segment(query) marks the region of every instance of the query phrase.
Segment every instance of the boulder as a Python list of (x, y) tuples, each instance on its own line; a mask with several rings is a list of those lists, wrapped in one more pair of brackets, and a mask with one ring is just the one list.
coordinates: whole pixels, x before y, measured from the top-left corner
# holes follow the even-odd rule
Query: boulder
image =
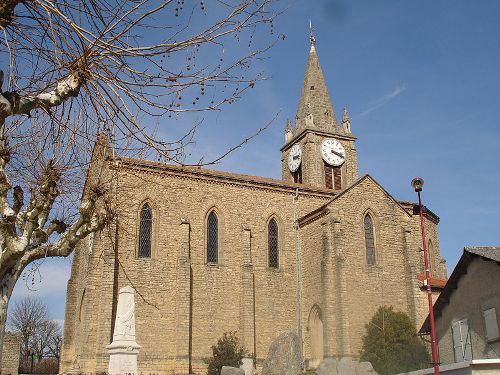
[(370, 362), (360, 362), (357, 367), (356, 370), (356, 375), (377, 375), (377, 374), (372, 365)]
[(356, 365), (360, 363), (358, 362), (353, 360), (352, 358), (348, 357), (344, 357), (339, 360), (337, 368), (337, 375), (356, 375)]
[(297, 335), (291, 332), (284, 332), (272, 343), (269, 349), (268, 354), (263, 366), (262, 375), (299, 375), (302, 371), (302, 359), (300, 343)]
[(316, 371), (316, 375), (337, 375), (337, 370), (338, 362), (336, 359), (330, 358), (326, 358), (328, 359), (323, 360), (320, 364)]
[(359, 362), (352, 358), (348, 357), (344, 357), (339, 360), (331, 358), (328, 358), (322, 361), (316, 371), (316, 375), (377, 375), (370, 362)]
[(221, 370), (221, 375), (245, 375), (245, 371), (243, 369), (239, 368), (232, 367), (228, 366), (223, 366)]

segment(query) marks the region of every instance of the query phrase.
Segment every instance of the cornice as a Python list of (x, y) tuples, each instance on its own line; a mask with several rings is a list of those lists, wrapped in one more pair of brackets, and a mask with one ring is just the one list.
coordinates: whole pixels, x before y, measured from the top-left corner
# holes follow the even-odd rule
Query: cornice
[(199, 167), (185, 166), (179, 166), (163, 163), (139, 159), (121, 157), (117, 158), (112, 161), (112, 168), (117, 169), (123, 168), (140, 171), (144, 173), (167, 174), (180, 178), (185, 178), (201, 180), (211, 183), (219, 183), (232, 185), (245, 186), (252, 189), (261, 189), (292, 194), (298, 190), (301, 195), (308, 195), (327, 199), (331, 199), (336, 193), (330, 190), (315, 187), (310, 185), (290, 183), (280, 180), (255, 176), (226, 172), (207, 169)]
[(351, 141), (356, 141), (357, 137), (350, 135), (333, 132), (329, 132), (311, 128), (305, 128), (300, 132), (296, 135), (280, 149), (281, 152), (285, 151), (298, 141), (305, 137), (308, 133), (312, 133), (327, 137), (332, 137), (337, 139)]

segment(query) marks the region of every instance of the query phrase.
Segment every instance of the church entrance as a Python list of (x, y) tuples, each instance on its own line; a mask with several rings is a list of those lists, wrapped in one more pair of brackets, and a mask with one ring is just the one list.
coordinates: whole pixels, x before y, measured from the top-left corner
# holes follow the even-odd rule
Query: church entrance
[(317, 368), (323, 359), (324, 354), (323, 341), (323, 325), (321, 312), (320, 308), (316, 305), (314, 305), (311, 310), (309, 315), (308, 326), (310, 334), (310, 350), (311, 358), (308, 365), (309, 368)]

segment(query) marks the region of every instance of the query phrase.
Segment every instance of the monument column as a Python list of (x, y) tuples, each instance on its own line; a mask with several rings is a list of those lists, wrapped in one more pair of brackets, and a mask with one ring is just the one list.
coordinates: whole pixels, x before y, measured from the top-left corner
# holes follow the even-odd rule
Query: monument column
[(135, 311), (134, 290), (131, 286), (127, 286), (120, 289), (118, 297), (117, 312), (113, 337), (113, 342), (107, 346), (109, 354), (109, 361), (108, 374), (113, 375), (137, 374), (137, 357), (139, 353), (140, 346), (136, 343), (135, 336)]
[(190, 225), (188, 219), (182, 219), (180, 226), (180, 234), (181, 242), (178, 256), (177, 275), (176, 306), (176, 353), (175, 374), (189, 374), (191, 370), (191, 280), (192, 276), (191, 272), (190, 253)]
[(243, 345), (249, 355), (249, 358), (243, 358), (243, 368), (245, 372), (245, 375), (252, 375), (254, 368), (253, 358), (255, 357), (255, 315), (254, 300), (255, 296), (254, 291), (254, 279), (253, 266), (251, 256), (251, 232), (249, 227), (244, 226), (242, 235), (243, 237), (242, 245), (243, 249), (243, 258), (241, 268), (241, 276), (242, 288), (240, 308), (240, 325), (242, 345)]

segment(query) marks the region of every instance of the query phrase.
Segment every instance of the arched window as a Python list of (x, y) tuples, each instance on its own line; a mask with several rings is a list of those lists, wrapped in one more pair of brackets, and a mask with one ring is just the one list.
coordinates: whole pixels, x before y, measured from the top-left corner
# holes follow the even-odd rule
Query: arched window
[(341, 167), (339, 166), (332, 166), (324, 162), (325, 184), (326, 188), (329, 189), (339, 190), (342, 188)]
[(148, 203), (145, 203), (142, 207), (140, 214), (139, 232), (138, 247), (138, 258), (151, 258), (152, 231), (152, 218), (153, 220), (152, 210)]
[(376, 264), (375, 250), (374, 233), (373, 222), (371, 216), (367, 213), (364, 218), (365, 245), (366, 247), (366, 256), (367, 264), (372, 265)]
[(279, 268), (279, 260), (278, 237), (278, 226), (276, 221), (273, 217), (269, 222), (268, 227), (268, 264), (270, 268)]
[(214, 210), (208, 215), (207, 224), (207, 263), (218, 263), (218, 219)]
[(434, 249), (431, 240), (428, 241), (427, 250), (428, 264), (429, 270), (431, 275), (434, 275), (436, 270), (435, 271), (434, 258)]

